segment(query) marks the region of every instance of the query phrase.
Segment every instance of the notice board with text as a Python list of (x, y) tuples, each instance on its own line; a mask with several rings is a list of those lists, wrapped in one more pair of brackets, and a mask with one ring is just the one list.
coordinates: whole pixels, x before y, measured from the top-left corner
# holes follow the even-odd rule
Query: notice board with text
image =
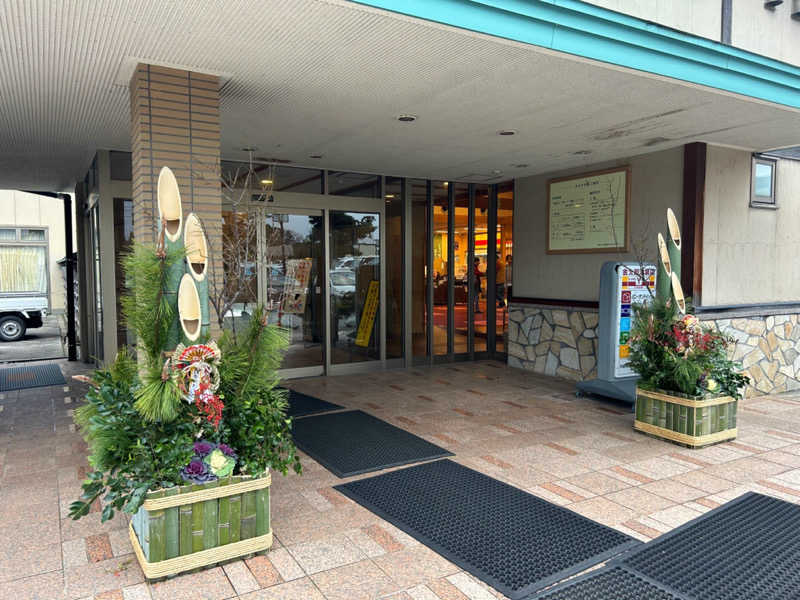
[(548, 181), (547, 224), (547, 254), (628, 252), (629, 245), (631, 169), (627, 166), (613, 169), (582, 174)]

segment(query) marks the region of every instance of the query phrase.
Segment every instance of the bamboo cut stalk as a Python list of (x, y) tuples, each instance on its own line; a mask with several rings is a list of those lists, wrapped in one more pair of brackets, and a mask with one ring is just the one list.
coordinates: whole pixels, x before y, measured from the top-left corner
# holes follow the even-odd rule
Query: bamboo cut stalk
[[(212, 499), (204, 502), (203, 541), (203, 545), (205, 549), (215, 548), (218, 544), (218, 499)], [(205, 488), (213, 488), (218, 486), (218, 481), (214, 481), (206, 484)]]
[(665, 301), (670, 298), (671, 286), (671, 275), (672, 269), (668, 250), (662, 234), (658, 233), (658, 242), (659, 258), (656, 282), (656, 296), (661, 300)]
[(208, 293), (208, 280), (207, 276), (208, 262), (208, 247), (205, 232), (201, 221), (195, 213), (190, 213), (187, 218), (184, 230), (184, 244), (186, 251), (186, 265), (187, 271), (194, 280), (199, 297), (201, 317), (201, 336), (204, 340), (208, 335), (210, 324)]
[[(192, 552), (197, 552), (204, 549), (203, 543), (204, 543), (203, 529), (204, 521), (204, 502), (197, 502), (192, 505)], [(204, 489), (204, 485), (197, 484), (192, 486), (192, 491)]]
[(181, 328), (186, 341), (189, 344), (195, 343), (199, 338), (201, 334), (201, 306), (200, 299), (195, 282), (190, 274), (185, 273), (182, 277), (178, 291), (178, 316)]
[(686, 314), (686, 303), (681, 284), (679, 278), (673, 270), (671, 277), (672, 281), (672, 289), (673, 297), (675, 301), (679, 311), (682, 314)]
[(191, 503), (180, 507), (180, 520), (179, 553), (181, 556), (193, 553), (192, 521), (193, 507)]
[(166, 557), (166, 534), (165, 511), (160, 510), (149, 513), (149, 562), (156, 562), (162, 560)]
[(241, 529), (241, 538), (242, 540), (251, 538), (255, 536), (256, 526), (256, 503), (255, 492), (245, 492), (242, 496)]
[(255, 492), (256, 514), (256, 535), (258, 536), (265, 535), (270, 529), (270, 517), (269, 513), (270, 509), (269, 496), (269, 488), (263, 488)]
[(231, 543), (241, 541), (241, 526), (242, 504), (242, 494), (234, 496), (230, 497), (229, 505), (230, 515), (229, 540)]
[[(173, 558), (179, 555), (180, 544), (179, 507), (173, 507), (165, 510), (165, 534), (166, 540), (165, 559)], [(179, 493), (178, 486), (165, 490), (165, 496), (173, 496)]]
[(182, 203), (178, 184), (173, 172), (169, 167), (164, 166), (160, 169), (157, 185), (157, 203), (159, 214), (159, 223), (164, 222), (165, 226), (165, 237), (168, 241), (175, 242), (179, 240), (183, 223), (182, 212)]
[[(218, 524), (217, 531), (218, 543), (220, 546), (230, 543), (230, 497), (223, 497), (219, 499), (218, 508)], [(230, 477), (220, 481), (219, 486), (225, 486), (229, 484), (231, 480)]]
[(681, 249), (682, 245), (680, 228), (674, 213), (671, 208), (667, 208), (667, 218), (669, 233), (669, 237), (667, 240), (667, 247), (670, 260), (671, 273), (676, 275), (678, 280), (680, 280), (681, 274)]
[[(159, 233), (163, 229), (165, 249), (168, 253), (183, 246), (183, 242), (181, 234), (183, 224), (182, 205), (178, 183), (173, 173), (168, 167), (163, 166), (159, 174), (157, 189), (157, 202), (159, 214)], [(166, 274), (164, 296), (176, 316), (168, 331), (167, 337), (166, 350), (172, 350), (180, 342), (180, 328), (177, 319), (177, 297), (180, 280), (185, 270), (184, 261), (180, 260), (171, 264)]]

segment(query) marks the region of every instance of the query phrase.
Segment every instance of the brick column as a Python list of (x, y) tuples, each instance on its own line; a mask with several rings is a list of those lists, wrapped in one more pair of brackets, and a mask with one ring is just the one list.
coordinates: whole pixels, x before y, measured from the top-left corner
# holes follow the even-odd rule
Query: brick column
[[(184, 215), (194, 211), (201, 218), (209, 239), (211, 268), (216, 276), (221, 276), (221, 257), (222, 224), (221, 213), (219, 79), (215, 76), (139, 63), (130, 82), (132, 153), (132, 189), (134, 233), (136, 241), (155, 244), (156, 239), (158, 210), (155, 193), (159, 170), (165, 165), (172, 169), (179, 183)], [(218, 334), (217, 319), (212, 306), (211, 323), (212, 335)]]

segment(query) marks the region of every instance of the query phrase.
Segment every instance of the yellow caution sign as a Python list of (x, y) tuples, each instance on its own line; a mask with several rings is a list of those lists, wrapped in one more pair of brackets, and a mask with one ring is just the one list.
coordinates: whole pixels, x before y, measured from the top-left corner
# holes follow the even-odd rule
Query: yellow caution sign
[(375, 280), (371, 280), (369, 286), (356, 337), (355, 345), (364, 347), (368, 346), (379, 304), (379, 281)]

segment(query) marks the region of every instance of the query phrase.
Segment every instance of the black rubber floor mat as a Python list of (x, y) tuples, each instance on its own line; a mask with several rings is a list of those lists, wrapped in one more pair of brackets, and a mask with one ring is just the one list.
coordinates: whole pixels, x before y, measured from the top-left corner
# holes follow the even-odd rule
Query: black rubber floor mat
[(800, 600), (800, 506), (774, 498), (750, 492), (638, 548), (614, 561), (659, 582), (670, 589), (697, 600)]
[(43, 365), (28, 365), (19, 367), (7, 368), (0, 370), (0, 391), (4, 392), (22, 389), (59, 385), (64, 385), (66, 382), (58, 365), (53, 363), (48, 363)]
[(599, 569), (557, 585), (530, 598), (532, 600), (686, 600), (684, 596), (676, 595), (664, 589), (657, 583), (619, 566)]
[(285, 388), (278, 388), (288, 390), (288, 403), (287, 416), (292, 417), (300, 417), (342, 409), (343, 407), (291, 389)]
[(558, 581), (608, 559), (640, 542), (622, 533), (449, 460), (442, 460), (336, 486), (339, 491), (414, 537), (460, 567), (514, 600), (522, 598)]
[(293, 435), (297, 446), (337, 476), (344, 477), (452, 455), (452, 453), (421, 438), (361, 411), (347, 411), (299, 419), (293, 422)]

